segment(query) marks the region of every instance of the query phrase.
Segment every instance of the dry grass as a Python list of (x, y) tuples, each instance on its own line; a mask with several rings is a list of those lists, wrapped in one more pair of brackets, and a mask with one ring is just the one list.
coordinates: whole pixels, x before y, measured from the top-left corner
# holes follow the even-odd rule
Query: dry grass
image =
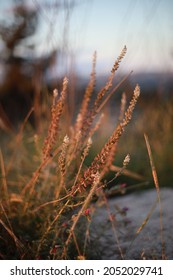
[(157, 174), (156, 169), (153, 158), (151, 148), (148, 137), (145, 133), (144, 136), (148, 153), (150, 161), (151, 169), (154, 183), (156, 188), (157, 194), (157, 199), (159, 203), (160, 209), (160, 230), (161, 234), (162, 250), (162, 259), (165, 259), (165, 243), (163, 233), (163, 213), (161, 201), (160, 194), (160, 188)]
[[(78, 226), (82, 220), (90, 222), (90, 204), (93, 198), (100, 199), (100, 195), (106, 184), (105, 177), (109, 171), (113, 163), (115, 156), (118, 152), (118, 144), (124, 131), (131, 120), (134, 109), (140, 93), (140, 88), (136, 84), (132, 98), (126, 110), (125, 108), (126, 100), (123, 93), (119, 122), (100, 150), (95, 156), (88, 166), (86, 166), (86, 160), (94, 144), (92, 141), (93, 135), (98, 129), (103, 117), (101, 111), (111, 96), (117, 88), (117, 86), (111, 90), (114, 76), (126, 52), (126, 47), (124, 47), (120, 55), (115, 62), (110, 75), (104, 87), (98, 92), (93, 103), (91, 101), (96, 79), (95, 69), (96, 59), (96, 54), (94, 54), (92, 71), (90, 80), (83, 99), (79, 113), (74, 124), (66, 129), (66, 120), (67, 116), (66, 105), (66, 99), (68, 87), (68, 79), (64, 78), (60, 95), (56, 89), (53, 91), (53, 98), (51, 112), (51, 118), (47, 134), (44, 141), (42, 135), (35, 135), (28, 137), (24, 130), (30, 111), (26, 118), (18, 135), (13, 135), (12, 140), (8, 139), (8, 149), (14, 150), (8, 162), (3, 159), (3, 150), (0, 155), (1, 159), (1, 175), (2, 179), (1, 196), (1, 252), (1, 258), (8, 259), (83, 259), (87, 258), (87, 237), (89, 234), (88, 226), (83, 228), (83, 233), (86, 237), (84, 243), (80, 242)], [(124, 172), (130, 160), (129, 154), (124, 159), (121, 169), (115, 170), (113, 181)]]

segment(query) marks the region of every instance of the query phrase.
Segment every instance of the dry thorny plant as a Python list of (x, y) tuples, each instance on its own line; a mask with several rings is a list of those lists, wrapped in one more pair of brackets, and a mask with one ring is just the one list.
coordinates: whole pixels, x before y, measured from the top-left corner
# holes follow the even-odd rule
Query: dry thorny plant
[[(136, 85), (132, 98), (129, 105), (126, 110), (126, 98), (124, 92), (122, 96), (119, 122), (112, 134), (88, 167), (84, 164), (93, 144), (92, 141), (93, 134), (97, 131), (101, 123), (103, 115), (101, 111), (103, 107), (111, 96), (119, 86), (128, 77), (126, 77), (116, 86), (112, 90), (113, 79), (121, 61), (126, 53), (126, 47), (124, 47), (114, 64), (105, 86), (98, 92), (93, 103), (91, 101), (92, 94), (95, 88), (96, 78), (95, 68), (96, 64), (96, 53), (94, 53), (91, 77), (88, 85), (86, 89), (82, 103), (74, 125), (65, 132), (62, 128), (62, 120), (65, 113), (66, 98), (68, 86), (68, 79), (64, 77), (61, 94), (56, 88), (53, 92), (53, 102), (51, 110), (51, 119), (47, 135), (42, 148), (42, 157), (38, 167), (26, 184), (22, 187), (21, 192), (12, 196), (8, 190), (3, 158), (1, 153), (1, 163), (3, 179), (3, 200), (1, 200), (1, 225), (15, 245), (17, 249), (16, 258), (55, 258), (60, 259), (71, 258), (70, 252), (70, 248), (75, 248), (75, 258), (82, 259), (86, 257), (85, 255), (87, 236), (83, 245), (83, 252), (80, 246), (77, 236), (77, 226), (80, 219), (86, 215), (90, 224), (90, 204), (94, 196), (99, 199), (104, 196), (104, 190), (105, 182), (103, 179), (111, 167), (117, 151), (117, 145), (121, 136), (132, 117), (133, 112), (140, 93), (139, 85)], [(114, 179), (122, 173), (130, 161), (130, 157), (128, 154), (125, 158), (121, 168), (116, 173)], [(28, 243), (26, 245), (26, 232), (30, 235)], [(38, 146), (36, 135), (33, 139)], [(22, 137), (18, 136), (17, 140), (22, 141)], [(20, 131), (20, 135), (24, 132)]]

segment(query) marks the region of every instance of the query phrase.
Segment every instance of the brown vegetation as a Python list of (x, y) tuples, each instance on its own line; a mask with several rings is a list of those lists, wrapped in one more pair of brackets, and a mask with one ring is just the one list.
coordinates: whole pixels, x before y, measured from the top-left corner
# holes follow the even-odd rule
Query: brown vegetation
[[(24, 126), (32, 110), (28, 115), (22, 127), (17, 136), (13, 136), (13, 147), (14, 151), (9, 162), (3, 159), (3, 151), (1, 155), (2, 185), (1, 192), (2, 195), (1, 200), (1, 258), (27, 259), (28, 258), (34, 259), (43, 258), (48, 259), (53, 257), (54, 259), (83, 258), (87, 258), (86, 247), (86, 241), (83, 245), (78, 239), (78, 225), (80, 220), (86, 217), (90, 223), (90, 213), (89, 206), (93, 198), (97, 199), (101, 199), (105, 184), (105, 176), (112, 166), (115, 155), (118, 152), (117, 145), (126, 127), (130, 121), (137, 101), (140, 93), (140, 89), (138, 85), (135, 87), (133, 96), (127, 109), (125, 110), (124, 102), (125, 98), (123, 94), (119, 123), (114, 129), (111, 135), (101, 149), (87, 167), (86, 160), (93, 145), (92, 140), (93, 135), (100, 125), (101, 119), (101, 109), (113, 92), (109, 92), (112, 86), (113, 77), (120, 63), (126, 52), (126, 47), (124, 47), (120, 55), (115, 62), (110, 75), (106, 84), (99, 92), (95, 98), (95, 102), (91, 103), (91, 98), (95, 83), (95, 72), (96, 54), (94, 54), (92, 72), (90, 81), (85, 93), (83, 101), (76, 120), (73, 126), (69, 127), (65, 130), (63, 125), (66, 120), (66, 113), (65, 102), (67, 93), (68, 79), (64, 78), (60, 95), (56, 88), (53, 93), (53, 99), (51, 113), (51, 118), (47, 134), (44, 141), (40, 135), (35, 135), (25, 140)], [(125, 158), (121, 168), (115, 173), (114, 179), (123, 172), (130, 160), (130, 156), (128, 154)], [(29, 179), (29, 174), (32, 174)]]

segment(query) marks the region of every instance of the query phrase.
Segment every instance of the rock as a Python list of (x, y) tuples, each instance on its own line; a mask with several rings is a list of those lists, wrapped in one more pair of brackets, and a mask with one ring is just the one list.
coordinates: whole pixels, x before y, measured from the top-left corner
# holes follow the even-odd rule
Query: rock
[[(160, 192), (161, 200), (163, 228), (161, 232), (160, 219), (160, 206), (158, 202), (156, 204), (157, 198), (157, 193), (155, 189), (147, 190), (109, 199), (107, 205), (97, 206), (93, 215), (90, 230), (90, 237), (92, 248), (94, 243), (96, 249), (97, 247), (99, 259), (104, 259), (108, 260), (113, 259), (161, 259), (165, 258), (169, 259), (173, 259), (173, 190), (170, 188), (162, 188)], [(165, 245), (165, 251), (163, 252), (162, 234)], [(148, 222), (146, 219), (149, 212), (150, 216)], [(144, 222), (145, 226), (140, 230), (139, 230), (142, 225)], [(138, 229), (140, 234), (137, 234)], [(110, 220), (111, 217), (112, 223)]]

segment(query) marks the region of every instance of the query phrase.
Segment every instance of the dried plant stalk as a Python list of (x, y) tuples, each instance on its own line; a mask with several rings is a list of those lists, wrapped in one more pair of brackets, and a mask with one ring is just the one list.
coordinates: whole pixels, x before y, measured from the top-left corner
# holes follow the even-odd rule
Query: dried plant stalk
[(94, 52), (93, 59), (92, 68), (91, 77), (88, 85), (86, 89), (82, 104), (78, 115), (77, 118), (75, 127), (76, 133), (81, 129), (83, 122), (87, 114), (89, 102), (90, 102), (91, 96), (93, 92), (95, 86), (96, 78), (95, 68), (96, 66), (96, 52)]
[[(125, 106), (126, 100), (124, 94), (122, 98), (119, 124), (115, 129), (112, 134), (99, 153), (97, 154), (89, 167), (85, 169), (84, 163), (89, 153), (92, 143), (91, 138), (100, 125), (103, 115), (100, 116), (100, 111), (112, 95), (128, 77), (128, 75), (118, 84), (111, 90), (113, 79), (121, 61), (126, 53), (126, 47), (124, 47), (114, 64), (110, 74), (105, 85), (98, 93), (95, 98), (93, 105), (90, 104), (95, 85), (96, 79), (95, 66), (96, 68), (96, 52), (94, 52), (91, 76), (89, 83), (85, 92), (83, 101), (75, 124), (70, 131), (67, 132), (70, 137), (65, 136), (60, 146), (58, 140), (63, 136), (59, 134), (60, 130), (60, 125), (65, 105), (68, 81), (65, 77), (63, 81), (62, 91), (59, 95), (56, 88), (53, 92), (53, 101), (51, 109), (51, 120), (42, 150), (43, 156), (39, 165), (28, 181), (23, 190), (19, 189), (21, 193), (15, 201), (15, 203), (19, 202), (23, 207), (15, 207), (16, 213), (7, 212), (10, 218), (5, 212), (7, 208), (7, 202), (11, 203), (13, 199), (8, 199), (8, 192), (3, 158), (0, 151), (0, 158), (2, 173), (2, 190), (7, 199), (1, 207), (3, 215), (0, 224), (12, 238), (18, 248), (28, 257), (30, 253), (36, 258), (44, 256), (44, 248), (51, 243), (60, 242), (60, 248), (64, 249), (54, 254), (53, 258), (59, 257), (66, 258), (68, 246), (72, 240), (72, 238), (80, 259), (86, 257), (81, 254), (75, 230), (81, 216), (85, 213), (90, 202), (95, 193), (101, 191), (105, 184), (101, 181), (106, 172), (110, 170), (116, 151), (118, 142), (125, 128), (131, 119), (133, 111), (139, 95), (140, 90), (138, 85), (136, 86), (133, 97), (125, 113)], [(10, 223), (13, 217), (19, 221), (16, 225), (24, 223), (27, 216), (27, 224), (23, 231), (24, 235), (27, 228), (31, 227), (34, 247), (30, 246), (25, 249), (17, 238)], [(129, 156), (127, 156), (124, 161), (121, 169), (117, 170), (114, 179), (123, 172), (129, 161)], [(33, 109), (32, 108), (25, 120), (17, 141), (19, 144), (22, 139), (24, 126)], [(38, 160), (39, 150), (37, 135), (34, 138), (37, 150), (37, 158), (33, 156), (33, 160)], [(68, 219), (73, 217), (74, 212), (80, 205), (80, 209), (73, 219)], [(32, 227), (36, 224), (36, 235)], [(86, 187), (90, 187), (88, 191), (84, 192)], [(83, 248), (85, 252), (86, 241)], [(50, 250), (46, 255), (49, 257)], [(115, 238), (116, 233), (114, 229)], [(118, 239), (116, 239), (119, 245)], [(64, 247), (61, 247), (62, 243)], [(83, 191), (83, 193), (78, 192)]]
[(161, 201), (160, 194), (160, 190), (159, 183), (155, 166), (154, 162), (150, 145), (148, 137), (145, 133), (144, 136), (146, 144), (149, 157), (150, 161), (150, 162), (152, 173), (153, 178), (157, 193), (158, 200), (160, 209), (160, 229), (161, 233), (162, 249), (162, 259), (165, 259), (165, 244), (163, 232), (163, 213)]
[[(135, 179), (140, 180), (144, 180), (145, 178), (145, 177), (140, 175), (137, 173), (133, 172), (129, 170), (126, 170), (126, 169), (122, 171), (122, 174)], [(115, 172), (119, 172), (121, 169), (122, 168), (114, 165), (111, 165), (110, 168), (111, 171)]]
[(49, 157), (52, 151), (53, 145), (55, 144), (59, 128), (59, 124), (60, 118), (62, 114), (64, 106), (66, 95), (67, 88), (68, 82), (67, 78), (65, 77), (63, 81), (63, 88), (59, 100), (57, 100), (57, 92), (58, 91), (54, 90), (54, 96), (52, 108), (51, 113), (52, 117), (48, 132), (47, 138), (45, 140), (43, 148), (43, 154), (44, 160)]
[(62, 145), (62, 147), (60, 155), (58, 161), (59, 167), (62, 177), (64, 177), (66, 172), (66, 156), (67, 150), (69, 143), (69, 137), (66, 135), (64, 138)]
[(87, 114), (84, 120), (83, 121), (83, 125), (81, 128), (81, 132), (82, 140), (85, 139), (85, 138), (89, 131), (93, 121), (98, 112), (98, 111), (102, 105), (102, 102), (105, 95), (109, 90), (112, 86), (112, 84), (115, 73), (119, 67), (119, 65), (121, 61), (125, 55), (127, 50), (126, 46), (124, 46), (124, 47), (114, 64), (111, 71), (111, 75), (110, 75), (106, 84), (100, 91), (97, 95), (96, 99), (92, 108)]
[[(117, 144), (119, 139), (124, 131), (125, 128), (131, 119), (134, 108), (136, 104), (138, 98), (140, 94), (140, 90), (139, 85), (136, 85), (134, 92), (133, 97), (125, 114), (125, 116), (123, 120), (114, 131), (112, 135), (104, 146), (101, 151), (94, 159), (91, 165), (84, 173), (83, 177), (76, 186), (73, 186), (73, 191), (74, 189), (76, 193), (76, 189), (81, 190), (82, 188), (86, 188), (89, 185), (91, 185), (93, 178), (93, 177), (98, 171), (103, 177), (104, 175), (106, 170), (104, 168), (106, 164), (108, 158), (113, 146)], [(111, 166), (112, 162), (110, 162)], [(102, 172), (104, 169), (104, 173)]]
[(104, 117), (104, 116), (103, 112), (99, 117), (94, 127), (91, 128), (89, 132), (89, 137), (92, 137), (97, 130), (98, 130), (101, 125), (102, 121)]
[(83, 164), (85, 159), (88, 154), (90, 148), (92, 144), (92, 140), (89, 136), (86, 147), (85, 148), (81, 157), (81, 162), (79, 167), (78, 170), (74, 183), (72, 189), (74, 188), (76, 184), (80, 174)]
[(65, 186), (65, 182), (66, 168), (67, 151), (69, 144), (69, 137), (66, 135), (64, 138), (62, 145), (61, 151), (60, 155), (58, 159), (58, 163), (57, 174), (60, 169), (61, 180), (55, 195), (56, 199), (58, 197), (60, 190), (61, 192), (61, 188), (62, 186), (65, 190), (67, 194), (67, 190)]
[(108, 172), (114, 160), (117, 149), (117, 144), (113, 144), (115, 145), (112, 145), (111, 149), (107, 157), (107, 159), (103, 168), (102, 173), (105, 174), (107, 173), (105, 172)]
[(127, 51), (127, 49), (125, 45), (121, 52), (114, 64), (111, 71), (111, 75), (109, 76), (108, 81), (106, 84), (101, 90), (98, 94), (94, 104), (94, 113), (98, 109), (105, 94), (112, 86), (113, 79), (116, 71), (118, 70), (119, 66), (119, 65), (121, 61), (125, 55)]
[(4, 198), (7, 205), (9, 211), (10, 209), (9, 198), (8, 189), (6, 177), (6, 173), (4, 163), (3, 155), (1, 149), (0, 150), (0, 160), (1, 168), (2, 176), (2, 180), (1, 197), (3, 197), (3, 200)]
[(159, 201), (160, 211), (160, 229), (161, 233), (162, 251), (162, 259), (165, 259), (165, 245), (163, 233), (163, 222), (162, 220), (163, 214), (161, 202), (160, 195), (160, 189), (157, 174), (155, 166), (153, 159), (152, 153), (148, 137), (145, 133), (144, 136), (146, 144), (149, 157), (153, 178), (155, 185), (157, 193), (157, 197), (151, 208), (148, 213), (146, 217), (143, 221), (141, 225), (137, 230), (135, 234), (134, 238), (131, 243), (128, 249), (129, 251), (132, 246), (136, 238), (140, 233), (149, 220), (155, 209)]
[(89, 203), (95, 192), (97, 188), (100, 181), (100, 174), (97, 172), (93, 177), (92, 186), (90, 191), (88, 195), (83, 203), (83, 204), (76, 217), (70, 229), (69, 234), (64, 247), (62, 255), (62, 260), (65, 257), (67, 248), (69, 243), (71, 239), (74, 234), (74, 231), (77, 224), (79, 220), (79, 219)]
[[(51, 122), (48, 130), (48, 134), (45, 140), (43, 148), (43, 159), (40, 165), (34, 173), (31, 179), (26, 185), (22, 191), (23, 196), (29, 188), (30, 189), (29, 194), (32, 195), (34, 188), (39, 176), (42, 169), (46, 166), (49, 161), (50, 157), (51, 159), (53, 145), (55, 144), (58, 132), (60, 118), (62, 114), (65, 102), (67, 87), (68, 83), (68, 79), (65, 77), (63, 81), (63, 86), (60, 98), (58, 99), (58, 93), (57, 89), (54, 90), (53, 95), (53, 104), (51, 110)], [(28, 202), (26, 202), (24, 207), (24, 211), (25, 213), (27, 206), (28, 208)]]

